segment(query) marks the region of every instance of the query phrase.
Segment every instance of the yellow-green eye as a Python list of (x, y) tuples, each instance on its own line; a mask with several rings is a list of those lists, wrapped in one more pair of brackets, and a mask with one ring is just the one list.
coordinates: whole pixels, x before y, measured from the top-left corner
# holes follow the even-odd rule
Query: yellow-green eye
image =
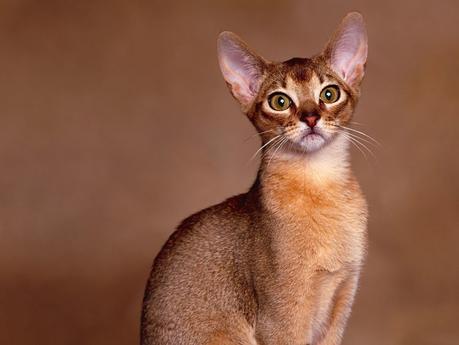
[(278, 111), (282, 111), (288, 109), (291, 105), (292, 102), (288, 96), (282, 93), (275, 93), (269, 97), (269, 104), (272, 109)]
[(325, 103), (333, 103), (337, 101), (339, 99), (340, 95), (340, 91), (338, 86), (334, 85), (331, 85), (326, 87), (321, 91), (320, 95), (320, 99)]

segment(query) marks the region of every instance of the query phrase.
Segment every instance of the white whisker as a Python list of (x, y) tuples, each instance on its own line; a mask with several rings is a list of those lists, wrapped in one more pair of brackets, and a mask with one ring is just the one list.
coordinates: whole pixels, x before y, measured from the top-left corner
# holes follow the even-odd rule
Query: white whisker
[(353, 124), (361, 126), (367, 126), (364, 124), (359, 122), (351, 121), (349, 122), (352, 124)]
[(274, 130), (268, 130), (266, 131), (258, 132), (244, 139), (244, 143), (245, 142), (257, 136), (259, 136), (266, 133), (272, 132)]
[(352, 131), (359, 134), (364, 136), (371, 140), (379, 146), (381, 147), (382, 145), (381, 143), (369, 135), (361, 131), (348, 127), (336, 124), (336, 126), (347, 130)]
[(367, 160), (368, 160), (367, 156), (363, 150), (362, 150), (358, 144), (358, 142), (354, 139), (346, 134), (343, 135), (348, 139), (350, 143), (354, 145), (354, 147), (356, 147), (362, 154), (366, 161)]
[(354, 138), (359, 139), (359, 140), (364, 142), (370, 145), (376, 146), (380, 147), (374, 143), (374, 142), (367, 139), (363, 137), (361, 137), (355, 134), (356, 133), (348, 132), (346, 129), (346, 133)]
[(250, 159), (249, 161), (253, 160), (261, 150), (267, 146), (272, 142), (278, 138), (282, 136), (280, 135), (278, 135), (276, 136), (271, 139), (266, 143), (259, 148), (253, 155)]
[(363, 138), (360, 138), (354, 137), (349, 134), (351, 133), (343, 133), (347, 138), (353, 142), (357, 143), (358, 144), (365, 149), (366, 149), (367, 152), (370, 153), (373, 158), (376, 159), (376, 157), (370, 148), (369, 148), (359, 140)]
[(274, 152), (271, 156), (269, 162), (268, 162), (267, 166), (268, 168), (272, 160), (278, 151), (285, 143), (289, 141), (289, 139), (285, 137), (284, 137), (277, 146), (277, 147)]

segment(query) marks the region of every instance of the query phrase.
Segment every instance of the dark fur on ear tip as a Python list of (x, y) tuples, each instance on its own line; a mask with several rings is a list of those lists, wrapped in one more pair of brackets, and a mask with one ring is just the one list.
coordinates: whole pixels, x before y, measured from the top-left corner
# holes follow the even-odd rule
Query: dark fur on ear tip
[(230, 31), (223, 31), (218, 35), (217, 42), (217, 49), (219, 53), (220, 53), (223, 48), (236, 47), (242, 48), (246, 50), (250, 50), (249, 49), (246, 43), (236, 34)]
[(349, 12), (344, 18), (345, 19), (349, 18), (350, 19), (363, 21), (363, 16), (361, 12), (357, 11), (351, 11), (353, 12)]
[(217, 47), (219, 47), (223, 44), (228, 43), (228, 41), (235, 40), (233, 39), (238, 38), (237, 35), (230, 31), (223, 31), (218, 35), (217, 42)]

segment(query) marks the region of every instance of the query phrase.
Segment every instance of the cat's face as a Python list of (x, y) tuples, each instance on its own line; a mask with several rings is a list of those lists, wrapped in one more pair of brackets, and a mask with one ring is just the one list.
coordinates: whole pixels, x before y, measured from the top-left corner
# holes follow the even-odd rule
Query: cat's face
[(322, 54), (311, 59), (296, 58), (280, 63), (269, 62), (252, 52), (236, 35), (226, 32), (219, 36), (219, 60), (222, 72), (233, 95), (240, 103), (243, 109), (262, 137), (265, 145), (270, 142), (289, 150), (300, 153), (307, 153), (317, 151), (331, 141), (349, 123), (358, 99), (367, 53), (367, 44), (365, 28), (360, 14), (350, 13), (344, 20)]
[(283, 147), (303, 152), (309, 152), (316, 151), (332, 140), (339, 131), (341, 126), (346, 126), (351, 119), (357, 99), (356, 91), (351, 88), (340, 78), (320, 59), (303, 59), (295, 58), (282, 63), (278, 63), (267, 65), (266, 76), (247, 114), (257, 129), (263, 135), (265, 143), (279, 135), (284, 138), (286, 143)]

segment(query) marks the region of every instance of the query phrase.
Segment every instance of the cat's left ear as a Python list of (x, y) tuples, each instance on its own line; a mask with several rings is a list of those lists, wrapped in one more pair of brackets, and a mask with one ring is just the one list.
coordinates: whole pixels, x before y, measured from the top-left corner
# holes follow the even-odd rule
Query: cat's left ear
[(355, 88), (359, 87), (363, 79), (368, 50), (367, 35), (364, 21), (362, 15), (357, 12), (350, 12), (343, 20), (329, 42), (323, 54), (332, 70), (350, 85)]
[(230, 32), (224, 32), (219, 35), (217, 46), (219, 65), (224, 78), (228, 85), (232, 94), (240, 103), (244, 110), (247, 110), (253, 102), (258, 93), (263, 80), (263, 75), (265, 66), (265, 60), (250, 50), (246, 44), (236, 35)]

